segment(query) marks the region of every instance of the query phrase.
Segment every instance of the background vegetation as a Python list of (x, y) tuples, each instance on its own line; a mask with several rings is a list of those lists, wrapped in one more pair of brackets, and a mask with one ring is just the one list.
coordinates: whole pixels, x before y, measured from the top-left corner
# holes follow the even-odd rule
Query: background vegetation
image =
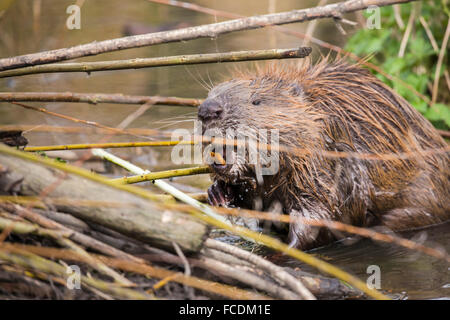
[[(420, 93), (433, 100), (432, 91), (439, 53), (443, 42), (447, 24), (450, 15), (447, 0), (436, 0), (405, 4), (399, 7), (396, 18), (393, 7), (381, 7), (381, 29), (362, 28), (351, 37), (346, 45), (345, 49), (361, 57), (373, 55), (371, 62), (380, 67), (389, 74), (401, 79), (412, 86)], [(376, 76), (400, 94), (433, 123), (439, 129), (450, 129), (450, 96), (448, 72), (449, 64), (447, 52), (440, 69), (440, 75), (438, 93), (432, 107), (402, 84), (388, 79), (382, 75), (375, 72)], [(399, 54), (402, 41), (412, 14), (413, 15), (411, 32), (403, 56)], [(430, 40), (430, 32), (439, 50), (433, 46), (433, 40)], [(426, 22), (429, 35), (421, 20)], [(368, 17), (372, 14), (364, 11), (364, 16)], [(403, 23), (399, 22), (399, 17)], [(444, 50), (448, 50), (448, 46)]]

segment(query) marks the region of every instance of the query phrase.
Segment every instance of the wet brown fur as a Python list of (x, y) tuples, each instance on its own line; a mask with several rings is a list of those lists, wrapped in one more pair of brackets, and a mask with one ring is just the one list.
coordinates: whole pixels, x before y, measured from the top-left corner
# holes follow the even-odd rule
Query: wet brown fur
[[(339, 59), (331, 63), (325, 59), (314, 66), (307, 59), (299, 64), (274, 63), (263, 69), (235, 73), (232, 80), (213, 88), (208, 97), (220, 103), (224, 109), (220, 119), (207, 123), (204, 128), (235, 128), (241, 125), (249, 129), (278, 129), (280, 133), (280, 145), (309, 150), (305, 154), (280, 152), (280, 170), (276, 175), (263, 177), (265, 182), (248, 192), (249, 182), (255, 175), (254, 166), (243, 164), (235, 166), (234, 171), (214, 172), (215, 185), (231, 198), (245, 188), (247, 192), (231, 205), (254, 208), (256, 199), (262, 200), (262, 209), (267, 210), (276, 202), (280, 203), (284, 212), (296, 216), (320, 219), (330, 219), (359, 226), (383, 225), (393, 230), (405, 230), (450, 220), (450, 154), (441, 150), (449, 147), (429, 122), (405, 100), (359, 65), (350, 65)], [(317, 230), (299, 223), (294, 223), (290, 225), (289, 237), (292, 245), (301, 248), (310, 248), (336, 239), (328, 230)], [(414, 153), (414, 157), (391, 160), (368, 160), (352, 157), (332, 158), (322, 155), (322, 150), (368, 154)], [(432, 149), (442, 149), (435, 153), (424, 152)], [(253, 104), (256, 98), (260, 101), (258, 105)]]

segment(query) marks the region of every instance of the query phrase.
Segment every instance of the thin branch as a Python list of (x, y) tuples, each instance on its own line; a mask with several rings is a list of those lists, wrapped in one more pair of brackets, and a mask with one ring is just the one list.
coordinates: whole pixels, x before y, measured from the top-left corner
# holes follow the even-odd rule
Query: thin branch
[(265, 279), (259, 276), (255, 273), (243, 270), (237, 266), (226, 264), (218, 260), (202, 256), (196, 261), (202, 268), (213, 270), (218, 273), (222, 275), (239, 281), (252, 287), (269, 293), (273, 296), (279, 298), (287, 300), (299, 300), (302, 298), (297, 294), (278, 285), (276, 285), (271, 281)]
[(435, 52), (439, 52), (439, 48), (437, 43), (426, 21), (423, 17), (424, 16), (420, 16), (419, 19), (419, 20), (426, 32), (426, 33)]
[(444, 72), (444, 76), (446, 81), (447, 87), (449, 90), (450, 92), (450, 76), (448, 70), (445, 70)]
[(150, 103), (156, 105), (163, 105), (186, 106), (197, 107), (202, 103), (203, 99), (197, 99), (173, 97), (149, 96), (140, 96), (117, 94), (93, 93), (52, 92), (0, 92), (0, 101), (15, 102), (79, 102), (93, 104), (105, 103), (122, 104), (135, 104), (140, 105)]
[(300, 48), (286, 49), (252, 50), (253, 51), (241, 51), (221, 53), (199, 54), (174, 56), (153, 58), (139, 58), (123, 60), (102, 61), (94, 62), (70, 63), (39, 65), (12, 70), (0, 72), (0, 78), (35, 74), (64, 72), (83, 72), (92, 73), (90, 72), (134, 69), (181, 65), (202, 64), (208, 63), (250, 61), (273, 59), (303, 58), (307, 56), (311, 53), (311, 48), (305, 47)]
[(441, 50), (440, 50), (434, 78), (433, 88), (432, 93), (432, 104), (436, 103), (438, 93), (438, 89), (440, 76), (440, 72), (445, 54), (448, 50), (447, 46), (449, 37), (450, 35), (450, 17), (447, 22), (447, 26), (446, 29), (442, 43)]
[(302, 282), (294, 277), (288, 273), (282, 268), (259, 256), (234, 246), (212, 239), (207, 239), (204, 246), (225, 252), (233, 255), (250, 262), (270, 273), (270, 275), (282, 283), (289, 287), (305, 299), (310, 300), (317, 300), (308, 289), (304, 286)]
[[(304, 37), (302, 46), (306, 46), (309, 44), (310, 40), (312, 37), (316, 28), (318, 21), (319, 20), (314, 20), (310, 22), (309, 22), (307, 26), (305, 34), (305, 39)], [(318, 6), (321, 6), (325, 4), (328, 0), (320, 0), (318, 4)]]
[(416, 13), (416, 6), (413, 5), (412, 8), (407, 25), (406, 29), (401, 42), (399, 51), (398, 55), (401, 59), (404, 55), (409, 38), (414, 24)]
[[(235, 287), (219, 283), (198, 278), (192, 276), (188, 277), (184, 275), (158, 267), (151, 266), (145, 263), (138, 263), (130, 261), (126, 259), (121, 259), (111, 258), (99, 255), (93, 255), (108, 266), (127, 272), (131, 272), (160, 279), (165, 279), (169, 277), (173, 277), (176, 273), (180, 275), (171, 279), (171, 281), (180, 283), (191, 287), (220, 295), (227, 298), (236, 299), (265, 300), (271, 299), (264, 295), (248, 291)], [(22, 250), (49, 258), (83, 262), (84, 258), (67, 250), (47, 247), (43, 247), (5, 243), (0, 245), (0, 249), (4, 248), (12, 251), (17, 250)]]
[(190, 145), (194, 143), (191, 141), (146, 141), (144, 142), (123, 142), (115, 143), (117, 142), (105, 143), (83, 144), (60, 145), (50, 146), (35, 146), (25, 147), (24, 151), (30, 152), (45, 151), (72, 150), (88, 149), (101, 148), (101, 149), (108, 148), (115, 148), (138, 147), (151, 147), (170, 146), (174, 146), (179, 144), (183, 145)]
[[(81, 255), (85, 257), (88, 264), (95, 269), (111, 277), (120, 284), (128, 286), (134, 286), (134, 284), (130, 281), (105, 265), (91, 256), (84, 249), (77, 245), (72, 241), (67, 238), (62, 237), (54, 238), (60, 245), (65, 246), (71, 249)], [(65, 231), (71, 234), (76, 232), (69, 228), (40, 215), (33, 211), (26, 208), (21, 208), (20, 206), (14, 205), (14, 211), (20, 216), (24, 217), (29, 220), (40, 225), (48, 230), (58, 230)]]
[(65, 228), (64, 231), (70, 233), (71, 239), (83, 245), (88, 248), (95, 250), (109, 256), (128, 260), (138, 262), (142, 262), (142, 260), (127, 253), (122, 251), (102, 242), (82, 233)]
[(39, 112), (56, 117), (71, 121), (76, 123), (80, 123), (89, 126), (107, 130), (111, 133), (129, 135), (142, 138), (142, 136), (139, 136), (129, 132), (127, 130), (111, 127), (98, 123), (94, 121), (89, 121), (72, 117), (54, 112), (46, 109), (42, 107), (37, 107), (17, 102), (9, 102), (12, 104), (31, 110)]
[[(52, 261), (28, 252), (8, 246), (1, 245), (0, 248), (0, 259), (26, 268), (30, 268), (48, 274), (48, 273), (65, 278), (67, 277), (66, 268)], [(151, 299), (152, 297), (144, 293), (131, 289), (118, 287), (118, 286), (111, 283), (99, 280), (92, 277), (81, 276), (81, 285), (88, 285), (114, 296), (120, 299)]]
[(348, 0), (350, 1), (341, 2), (324, 6), (286, 12), (256, 16), (217, 23), (162, 32), (152, 33), (90, 43), (73, 47), (1, 59), (0, 62), (0, 71), (42, 64), (53, 63), (55, 62), (120, 50), (173, 42), (183, 41), (202, 38), (215, 38), (220, 35), (236, 31), (255, 29), (271, 25), (277, 25), (307, 21), (320, 18), (332, 18), (343, 14), (365, 9), (371, 5), (384, 6), (400, 3), (407, 3), (415, 0)]
[(9, 102), (12, 104), (28, 109), (35, 111), (36, 111), (60, 118), (78, 123), (82, 123), (83, 124), (100, 128), (109, 130), (113, 132), (120, 133), (118, 132), (122, 133), (124, 130), (106, 126), (96, 122), (92, 121), (90, 121), (74, 118), (70, 116), (64, 115), (50, 111), (44, 108), (27, 105), (21, 103), (15, 102)]
[(126, 177), (114, 179), (110, 180), (121, 184), (131, 184), (148, 181), (152, 181), (160, 179), (165, 179), (174, 177), (194, 175), (201, 174), (211, 173), (211, 170), (209, 166), (202, 166), (198, 167), (177, 169), (155, 172), (145, 174)]
[(400, 5), (396, 4), (397, 5), (393, 5), (394, 16), (397, 24), (398, 25), (400, 29), (404, 29), (404, 23), (401, 16), (401, 9)]
[(96, 127), (86, 127), (64, 126), (38, 125), (0, 125), (0, 131), (24, 131), (24, 133), (31, 132), (48, 132), (53, 133), (76, 134), (96, 134), (101, 135), (105, 134), (116, 135), (148, 136), (170, 137), (171, 136), (170, 132), (161, 131), (153, 129), (143, 128), (130, 128), (125, 130), (121, 132), (111, 132), (110, 130)]

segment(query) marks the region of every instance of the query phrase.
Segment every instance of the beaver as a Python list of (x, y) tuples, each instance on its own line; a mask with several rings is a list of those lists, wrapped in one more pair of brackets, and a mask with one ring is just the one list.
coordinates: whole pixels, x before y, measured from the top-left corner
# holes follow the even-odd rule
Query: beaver
[[(256, 165), (249, 163), (248, 154), (238, 155), (235, 150), (231, 152), (233, 160), (223, 164), (211, 163), (213, 184), (208, 190), (209, 204), (271, 211), (275, 206), (292, 217), (304, 217), (310, 219), (328, 219), (362, 227), (382, 225), (394, 231), (402, 231), (445, 222), (450, 219), (450, 148), (430, 123), (405, 100), (359, 64), (345, 63), (344, 58), (324, 59), (314, 65), (309, 58), (293, 64), (279, 62), (235, 73), (232, 79), (214, 86), (198, 109), (198, 118), (202, 123), (203, 134), (211, 129), (227, 134), (227, 129), (251, 130), (276, 129), (279, 133), (279, 169), (275, 174), (258, 177)], [(330, 230), (308, 226), (299, 222), (291, 222), (286, 233), (290, 245), (302, 249), (309, 249), (336, 240), (336, 236)], [(330, 152), (345, 156), (329, 156)]]

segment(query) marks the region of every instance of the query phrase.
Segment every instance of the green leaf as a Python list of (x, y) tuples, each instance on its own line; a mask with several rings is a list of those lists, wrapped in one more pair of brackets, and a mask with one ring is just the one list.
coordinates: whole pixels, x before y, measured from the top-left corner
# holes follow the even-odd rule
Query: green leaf
[(396, 56), (394, 57), (392, 57), (388, 58), (384, 64), (384, 70), (390, 74), (398, 74), (406, 65), (406, 63), (404, 59)]
[(431, 121), (437, 121), (441, 120), (442, 121), (449, 127), (450, 127), (450, 106), (448, 106), (444, 104), (437, 103), (430, 107), (425, 114), (426, 117)]

